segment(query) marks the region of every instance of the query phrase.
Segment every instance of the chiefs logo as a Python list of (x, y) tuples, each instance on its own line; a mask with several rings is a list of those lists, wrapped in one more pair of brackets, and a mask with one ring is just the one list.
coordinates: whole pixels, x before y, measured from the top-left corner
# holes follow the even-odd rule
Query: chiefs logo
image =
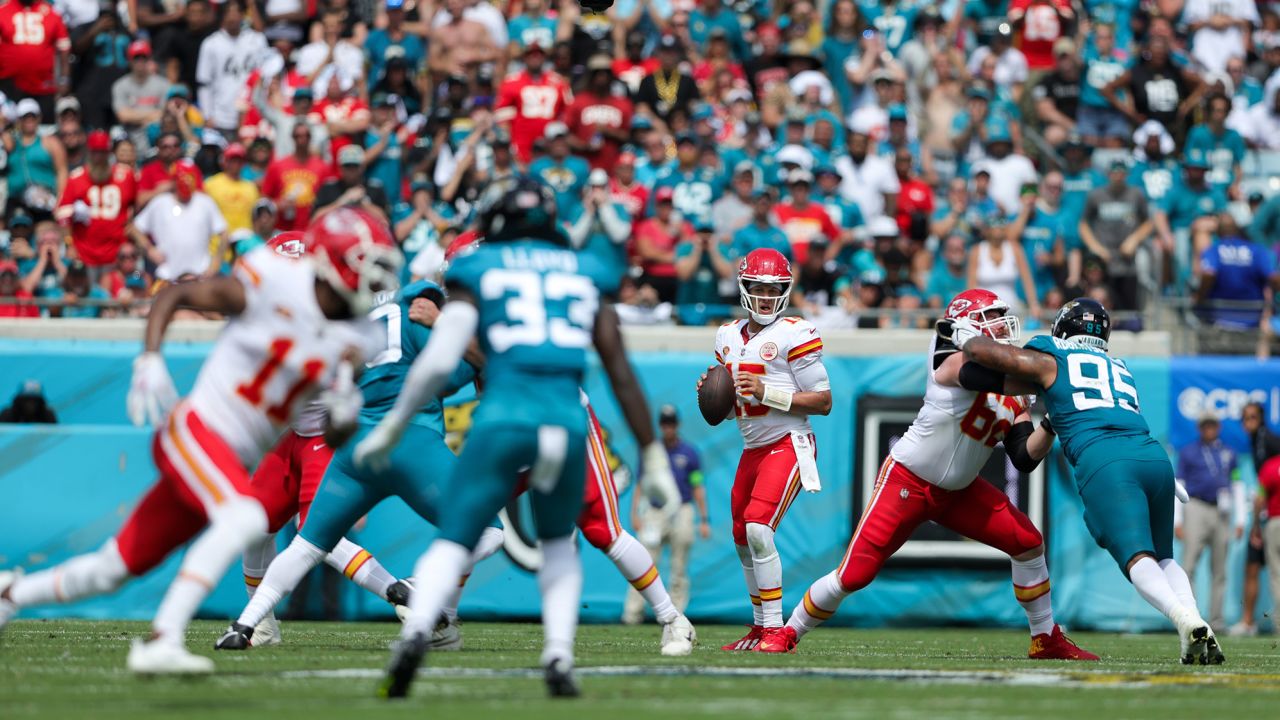
[(772, 342), (768, 342), (761, 346), (759, 353), (761, 359), (767, 362), (771, 361), (778, 356), (778, 348), (776, 344)]
[(950, 305), (947, 312), (947, 316), (953, 317), (958, 316), (962, 316), (969, 307), (973, 305), (972, 301), (968, 299), (956, 298)]

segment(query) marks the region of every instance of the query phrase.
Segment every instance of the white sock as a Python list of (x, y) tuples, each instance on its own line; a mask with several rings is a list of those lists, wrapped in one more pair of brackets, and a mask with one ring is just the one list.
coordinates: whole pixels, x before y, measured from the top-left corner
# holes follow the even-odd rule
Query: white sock
[(254, 627), (289, 593), (299, 584), (305, 575), (322, 562), (325, 557), (324, 551), (297, 535), (290, 544), (271, 564), (257, 589), (237, 620), (239, 624)]
[(774, 531), (766, 525), (755, 523), (750, 523), (746, 526), (755, 578), (760, 597), (762, 626), (772, 628), (783, 626), (782, 609), (782, 578), (783, 572), (780, 558), (773, 540)]
[(787, 626), (795, 630), (799, 638), (833, 616), (841, 603), (850, 594), (842, 586), (837, 571), (833, 571), (814, 582), (806, 592), (801, 602), (796, 606), (787, 622)]
[(10, 601), (19, 608), (56, 603), (64, 603), (87, 597), (109, 593), (119, 588), (130, 576), (113, 537), (95, 552), (74, 557), (52, 568), (20, 577), (9, 589)]
[(270, 565), (278, 553), (276, 546), (276, 535), (271, 533), (257, 541), (251, 542), (243, 553), (242, 562), (245, 586), (248, 596), (252, 597)]
[(1026, 613), (1032, 635), (1051, 634), (1055, 624), (1051, 602), (1050, 581), (1044, 554), (1035, 558), (1023, 561), (1011, 558), (1012, 572), (1012, 581), (1016, 598)]
[(459, 544), (451, 541), (436, 539), (415, 564), (414, 576), (419, 582), (411, 596), (410, 603), (410, 614), (402, 626), (401, 638), (409, 639), (418, 634), (429, 637), (442, 613), (443, 608), (450, 595), (454, 592), (460, 579), (470, 565), (471, 551)]
[(648, 550), (631, 535), (624, 531), (609, 547), (606, 554), (632, 586), (643, 595), (652, 608), (659, 624), (665, 625), (674, 621), (679, 615)]
[(259, 502), (245, 498), (224, 502), (210, 519), (210, 523), (186, 552), (178, 573), (160, 604), (153, 622), (153, 630), (160, 639), (169, 642), (183, 643), (186, 628), (202, 601), (221, 579), (234, 560), (250, 542), (259, 542), (268, 528), (267, 515)]
[(538, 572), (538, 582), (542, 597), (542, 613), (544, 629), (544, 648), (541, 658), (542, 665), (546, 666), (556, 659), (572, 668), (574, 641), (578, 622), (582, 585), (582, 569), (576, 546), (571, 536), (541, 541), (543, 563)]
[(743, 571), (753, 612), (753, 625), (762, 627), (764, 620), (763, 611), (752, 558), (748, 546), (744, 545), (735, 545)]
[(1135, 588), (1146, 601), (1165, 616), (1171, 619), (1175, 610), (1183, 607), (1160, 566), (1152, 557), (1142, 557), (1129, 570), (1130, 579)]
[(1164, 574), (1167, 581), (1177, 597), (1180, 604), (1198, 613), (1198, 606), (1188, 577), (1183, 568), (1173, 559), (1159, 560), (1159, 565)]
[(471, 562), (460, 579), (456, 589), (450, 594), (442, 611), (443, 615), (451, 624), (457, 622), (457, 609), (466, 584), (476, 564), (489, 557), (502, 548), (504, 540), (503, 529), (490, 527), (484, 530), (471, 557)]
[(386, 600), (386, 591), (396, 580), (367, 550), (343, 537), (325, 558), (325, 562), (353, 582), (381, 599)]

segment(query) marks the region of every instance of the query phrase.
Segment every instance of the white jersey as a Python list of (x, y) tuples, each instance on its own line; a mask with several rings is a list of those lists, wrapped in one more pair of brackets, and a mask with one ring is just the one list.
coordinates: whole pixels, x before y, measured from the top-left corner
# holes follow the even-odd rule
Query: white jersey
[(339, 361), (348, 347), (355, 347), (362, 357), (370, 357), (386, 343), (378, 326), (364, 318), (351, 321), (330, 321), (324, 316), (314, 296), (315, 273), (310, 264), (278, 256), (266, 246), (245, 254), (235, 266), (234, 275), (245, 286), (245, 311), (225, 324), (186, 401), (197, 416), (228, 444), (246, 466), (253, 467), (320, 389), (331, 384)]
[(963, 489), (972, 483), (988, 459), (995, 445), (1001, 441), (1017, 416), (1028, 410), (1033, 399), (1028, 397), (1009, 397), (941, 385), (935, 380), (934, 357), (939, 353), (949, 353), (936, 347), (936, 336), (930, 348), (924, 405), (906, 433), (890, 450), (890, 456), (923, 480), (947, 490)]
[[(731, 374), (742, 372), (761, 375), (765, 385), (794, 392), (818, 392), (831, 389), (821, 359), (822, 341), (815, 325), (804, 319), (788, 317), (777, 320), (751, 337), (747, 335), (748, 320), (738, 320), (721, 326), (716, 335), (715, 354), (717, 361), (725, 365)], [(794, 412), (785, 412), (764, 405), (754, 398), (739, 395), (734, 409), (746, 449), (770, 445), (794, 431), (812, 432), (807, 415)]]
[(241, 99), (248, 76), (267, 57), (268, 45), (263, 35), (246, 27), (235, 38), (222, 29), (208, 36), (201, 44), (198, 55), (196, 78), (200, 86), (197, 101), (212, 127), (226, 130), (238, 128), (240, 121)]

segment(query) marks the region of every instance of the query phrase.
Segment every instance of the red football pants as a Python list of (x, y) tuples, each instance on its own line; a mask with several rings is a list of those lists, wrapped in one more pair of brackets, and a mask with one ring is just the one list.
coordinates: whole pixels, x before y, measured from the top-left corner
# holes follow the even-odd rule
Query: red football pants
[(299, 527), (305, 523), (307, 513), (334, 452), (320, 436), (307, 437), (288, 430), (259, 464), (250, 481), (253, 494), (261, 501), (267, 512), (270, 532), (277, 532), (295, 515), (299, 516)]
[(252, 494), (248, 474), (235, 452), (184, 404), (179, 404), (172, 412), (165, 426), (156, 431), (151, 450), (160, 477), (143, 497), (116, 536), (117, 547), (128, 571), (135, 576), (144, 574), (156, 566), (171, 552), (191, 539), (206, 526), (209, 517), (221, 504)]
[(732, 533), (736, 545), (747, 545), (746, 528), (747, 523), (764, 524), (775, 530), (801, 489), (799, 471), (790, 434), (770, 445), (744, 450), (738, 466), (731, 492)]
[(966, 488), (953, 491), (945, 490), (920, 478), (890, 456), (883, 464), (871, 499), (860, 521), (838, 570), (841, 584), (846, 591), (853, 592), (866, 586), (874, 579), (886, 560), (894, 554), (921, 524), (932, 521), (969, 538), (998, 549), (1011, 556), (1023, 554), (1043, 544), (1042, 535), (1026, 515), (1009, 502), (1008, 497), (982, 478), (977, 478)]

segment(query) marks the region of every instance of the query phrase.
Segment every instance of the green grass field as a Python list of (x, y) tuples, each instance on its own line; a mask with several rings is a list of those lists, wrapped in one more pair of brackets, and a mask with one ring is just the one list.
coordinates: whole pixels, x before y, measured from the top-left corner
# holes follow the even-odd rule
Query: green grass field
[[(375, 701), (373, 691), (397, 626), (390, 624), (284, 623), (285, 645), (237, 654), (217, 652), (218, 675), (201, 679), (135, 678), (123, 668), (129, 639), (146, 634), (144, 623), (71, 621), (16, 621), (6, 630), (0, 645), (0, 718), (306, 718), (438, 717), (457, 718), (680, 718), (684, 717), (839, 718), (934, 718), (1095, 717), (1100, 718), (1275, 717), (1280, 704), (1280, 651), (1274, 638), (1224, 639), (1228, 663), (1218, 668), (1185, 668), (1176, 662), (1177, 641), (1173, 633), (1136, 636), (1082, 633), (1072, 637), (1104, 658), (1099, 664), (1028, 661), (1026, 633), (1002, 630), (819, 630), (807, 636), (796, 654), (783, 657), (721, 652), (718, 647), (741, 634), (741, 627), (699, 627), (701, 644), (690, 658), (666, 659), (658, 655), (656, 627), (587, 626), (578, 637), (583, 698), (572, 702), (547, 700), (536, 667), (541, 638), (538, 625), (467, 623), (463, 652), (432, 654), (408, 702)], [(189, 637), (192, 647), (207, 655), (223, 623), (197, 622)]]

